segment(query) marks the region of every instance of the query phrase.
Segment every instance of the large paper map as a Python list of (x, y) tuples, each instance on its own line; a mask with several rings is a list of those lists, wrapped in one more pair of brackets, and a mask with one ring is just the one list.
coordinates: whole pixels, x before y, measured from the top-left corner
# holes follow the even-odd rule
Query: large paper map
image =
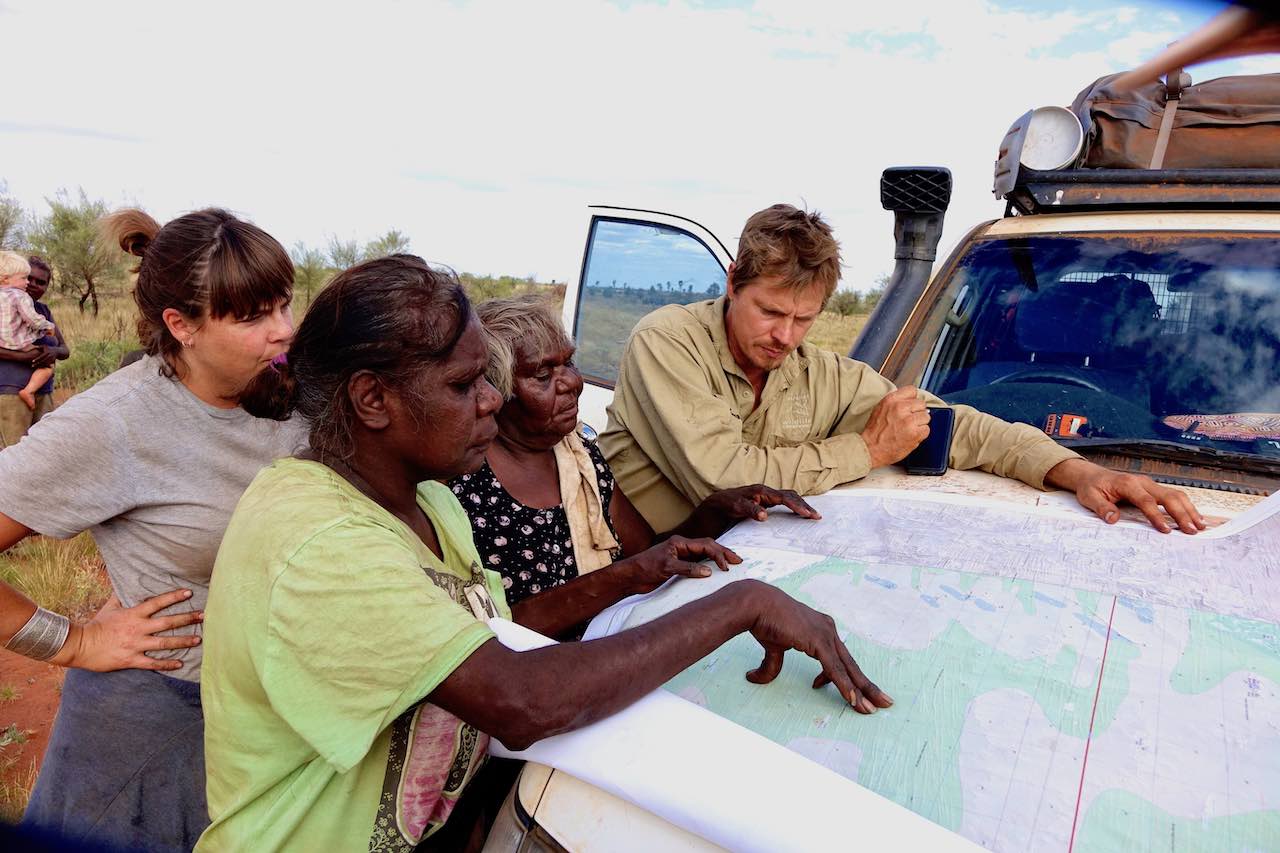
[(969, 499), (910, 496), (864, 490), (811, 499), (825, 519), (815, 523), (777, 514), (766, 524), (741, 525), (722, 540), (746, 559), (743, 565), (707, 581), (680, 581), (606, 611), (593, 623), (589, 637), (640, 624), (743, 576), (763, 579), (833, 616), (863, 669), (897, 700), (893, 708), (864, 718), (808, 688), (817, 665), (793, 652), (777, 682), (762, 689), (742, 677), (760, 661), (760, 648), (748, 634), (730, 642), (668, 683), (668, 690), (733, 720), (994, 851), (1280, 850), (1280, 519), (1274, 498), (1215, 534), (1186, 537), (1044, 513), (1030, 513)]

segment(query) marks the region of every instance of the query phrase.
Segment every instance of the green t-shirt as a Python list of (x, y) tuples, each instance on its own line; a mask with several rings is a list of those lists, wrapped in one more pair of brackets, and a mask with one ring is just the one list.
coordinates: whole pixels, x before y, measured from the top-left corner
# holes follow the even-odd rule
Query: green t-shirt
[(198, 850), (406, 851), (444, 822), (462, 790), (485, 758), (488, 737), (423, 699), (493, 633), (480, 619), (496, 614), (509, 618), (498, 574), (482, 570), (465, 513), (448, 488), (433, 481), (419, 486), (418, 503), (434, 525), (445, 558), (442, 563), (409, 528), (324, 465), (289, 457), (264, 469), (249, 486), (232, 516), (215, 563), (205, 621), (203, 695), (208, 802), (212, 823), (197, 845)]

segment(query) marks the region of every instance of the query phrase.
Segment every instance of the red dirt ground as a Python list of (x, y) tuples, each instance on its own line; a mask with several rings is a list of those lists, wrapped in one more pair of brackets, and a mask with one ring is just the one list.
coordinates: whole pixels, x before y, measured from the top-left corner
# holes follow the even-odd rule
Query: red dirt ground
[(38, 771), (48, 740), (61, 695), (60, 689), (64, 671), (59, 667), (22, 657), (0, 648), (0, 686), (13, 687), (19, 695), (12, 701), (0, 702), (0, 730), (14, 723), (19, 730), (28, 732), (28, 740), (21, 744), (11, 744), (0, 751), (0, 782), (27, 785), (32, 777), (32, 765)]

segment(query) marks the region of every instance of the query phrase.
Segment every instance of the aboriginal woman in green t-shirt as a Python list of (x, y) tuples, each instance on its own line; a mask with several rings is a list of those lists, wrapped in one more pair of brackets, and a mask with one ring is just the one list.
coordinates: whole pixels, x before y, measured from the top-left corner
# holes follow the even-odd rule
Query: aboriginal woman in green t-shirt
[[(339, 275), (312, 303), (290, 349), (289, 368), (295, 383), (292, 405), (312, 424), (309, 450), (264, 469), (249, 487), (233, 515), (219, 553), (207, 610), (203, 683), (210, 825), (198, 850), (408, 850), (445, 824), (462, 791), (483, 762), (489, 735), (516, 749), (608, 716), (641, 697), (736, 634), (749, 630), (764, 647), (763, 663), (747, 677), (763, 684), (778, 675), (786, 649), (799, 649), (822, 663), (815, 688), (831, 683), (855, 710), (869, 714), (892, 703), (860, 670), (837, 636), (834, 621), (760, 582), (739, 581), (642, 627), (604, 639), (517, 653), (500, 645), (484, 620), (509, 615), (498, 576), (481, 568), (466, 515), (442, 481), (481, 467), (502, 399), (485, 378), (488, 351), (481, 327), (456, 279), (408, 255), (363, 263)], [(708, 539), (681, 557), (725, 559), (726, 549)]]

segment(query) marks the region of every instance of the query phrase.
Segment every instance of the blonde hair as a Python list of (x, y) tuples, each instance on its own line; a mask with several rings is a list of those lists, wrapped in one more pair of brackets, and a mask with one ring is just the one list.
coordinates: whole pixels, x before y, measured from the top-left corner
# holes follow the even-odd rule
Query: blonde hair
[(509, 400), (513, 394), (515, 365), (519, 348), (525, 347), (527, 352), (542, 353), (558, 347), (571, 346), (572, 342), (566, 333), (551, 301), (546, 297), (535, 293), (521, 296), (491, 299), (477, 304), (475, 310), (485, 329), (489, 355), (486, 378), (502, 395), (504, 400)]
[(743, 229), (734, 266), (734, 283), (738, 288), (761, 276), (781, 276), (784, 284), (800, 291), (816, 284), (824, 288), (823, 306), (835, 291), (841, 276), (840, 244), (834, 238), (832, 229), (817, 211), (803, 211), (791, 205), (777, 204), (751, 215)]
[(0, 252), (0, 278), (7, 278), (14, 275), (30, 275), (30, 265), (26, 258), (18, 253), (6, 250)]

